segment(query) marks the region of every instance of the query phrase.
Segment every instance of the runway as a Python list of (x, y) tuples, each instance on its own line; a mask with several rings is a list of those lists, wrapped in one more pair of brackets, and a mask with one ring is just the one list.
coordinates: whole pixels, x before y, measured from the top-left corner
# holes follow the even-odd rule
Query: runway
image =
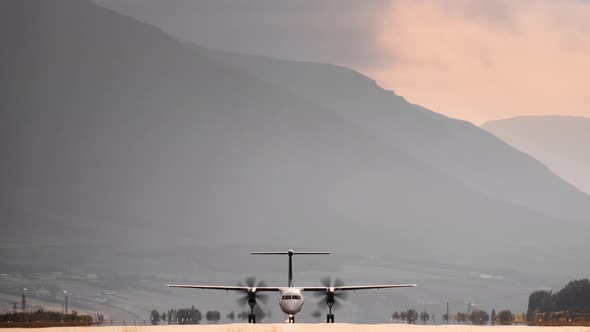
[[(323, 332), (327, 331), (342, 332), (461, 332), (590, 332), (590, 327), (539, 327), (517, 326), (484, 326), (462, 325), (419, 325), (397, 324), (316, 324), (230, 324), (196, 325), (152, 326), (119, 326), (97, 327), (66, 327), (44, 328), (43, 332), (284, 332)], [(4, 331), (32, 332), (39, 331), (39, 329), (18, 329), (4, 329)]]

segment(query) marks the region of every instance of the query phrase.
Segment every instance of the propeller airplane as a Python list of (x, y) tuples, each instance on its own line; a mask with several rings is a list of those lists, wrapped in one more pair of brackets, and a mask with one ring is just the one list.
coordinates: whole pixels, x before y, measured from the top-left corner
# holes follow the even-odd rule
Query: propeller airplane
[[(267, 292), (280, 292), (279, 306), (282, 311), (287, 314), (289, 323), (295, 323), (295, 315), (303, 309), (304, 303), (303, 292), (309, 292), (322, 299), (320, 305), (327, 305), (329, 312), (326, 318), (327, 323), (334, 323), (334, 315), (331, 310), (340, 306), (340, 301), (346, 298), (346, 291), (352, 291), (370, 289), (399, 288), (412, 287), (416, 287), (416, 284), (393, 284), (369, 285), (345, 286), (341, 279), (336, 278), (332, 282), (331, 278), (325, 278), (321, 280), (321, 286), (303, 287), (295, 287), (293, 284), (293, 274), (292, 263), (294, 255), (322, 255), (331, 254), (328, 252), (296, 252), (292, 250), (285, 252), (251, 252), (252, 255), (287, 255), (289, 264), (288, 267), (288, 283), (287, 287), (270, 287), (263, 281), (256, 282), (256, 278), (246, 278), (246, 285), (240, 284), (233, 286), (201, 285), (180, 285), (178, 284), (166, 285), (167, 287), (201, 289), (209, 289), (241, 292), (242, 296), (237, 301), (242, 305), (248, 304), (250, 307), (250, 313), (248, 317), (248, 323), (256, 323), (256, 317), (254, 309), (258, 301), (266, 303), (268, 297)], [(319, 317), (320, 314), (314, 312), (314, 316)]]

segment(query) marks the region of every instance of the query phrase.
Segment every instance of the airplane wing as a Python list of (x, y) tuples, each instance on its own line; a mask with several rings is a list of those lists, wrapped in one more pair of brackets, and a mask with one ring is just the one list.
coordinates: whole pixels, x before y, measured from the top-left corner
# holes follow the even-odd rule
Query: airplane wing
[(262, 291), (280, 291), (281, 287), (258, 287), (236, 286), (228, 286), (206, 285), (181, 285), (173, 284), (171, 285), (166, 285), (167, 287), (180, 288), (204, 289), (220, 290), (231, 291), (247, 291), (253, 288), (255, 288), (257, 292)]
[(398, 284), (394, 285), (370, 285), (348, 286), (344, 286), (326, 287), (322, 286), (316, 287), (297, 287), (304, 291), (313, 291), (317, 292), (321, 291), (325, 291), (329, 289), (333, 289), (335, 291), (348, 291), (353, 290), (351, 291), (370, 289), (376, 289), (395, 288), (416, 287), (416, 284)]

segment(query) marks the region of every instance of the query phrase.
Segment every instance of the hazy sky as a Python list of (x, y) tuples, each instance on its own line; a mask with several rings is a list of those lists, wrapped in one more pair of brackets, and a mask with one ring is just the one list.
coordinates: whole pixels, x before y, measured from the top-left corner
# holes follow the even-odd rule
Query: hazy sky
[(374, 78), (384, 87), (404, 96), (410, 101), (447, 115), (480, 124), (488, 120), (521, 115), (552, 114), (590, 116), (590, 0), (366, 0), (284, 0), (168, 0), (96, 0), (101, 4), (156, 25), (178, 38), (218, 49), (274, 56), (287, 59), (319, 61), (349, 66)]

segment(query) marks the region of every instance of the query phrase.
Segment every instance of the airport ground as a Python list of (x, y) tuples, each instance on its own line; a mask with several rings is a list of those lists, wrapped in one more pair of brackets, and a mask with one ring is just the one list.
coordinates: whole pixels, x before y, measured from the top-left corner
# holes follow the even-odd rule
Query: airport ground
[[(42, 332), (227, 332), (303, 332), (382, 332), (590, 332), (590, 327), (540, 327), (518, 326), (485, 326), (463, 325), (419, 325), (397, 324), (349, 324), (338, 323), (334, 324), (229, 324), (169, 326), (119, 326), (97, 327), (65, 327), (45, 328)], [(39, 331), (39, 329), (2, 329), (6, 332), (32, 332)]]

